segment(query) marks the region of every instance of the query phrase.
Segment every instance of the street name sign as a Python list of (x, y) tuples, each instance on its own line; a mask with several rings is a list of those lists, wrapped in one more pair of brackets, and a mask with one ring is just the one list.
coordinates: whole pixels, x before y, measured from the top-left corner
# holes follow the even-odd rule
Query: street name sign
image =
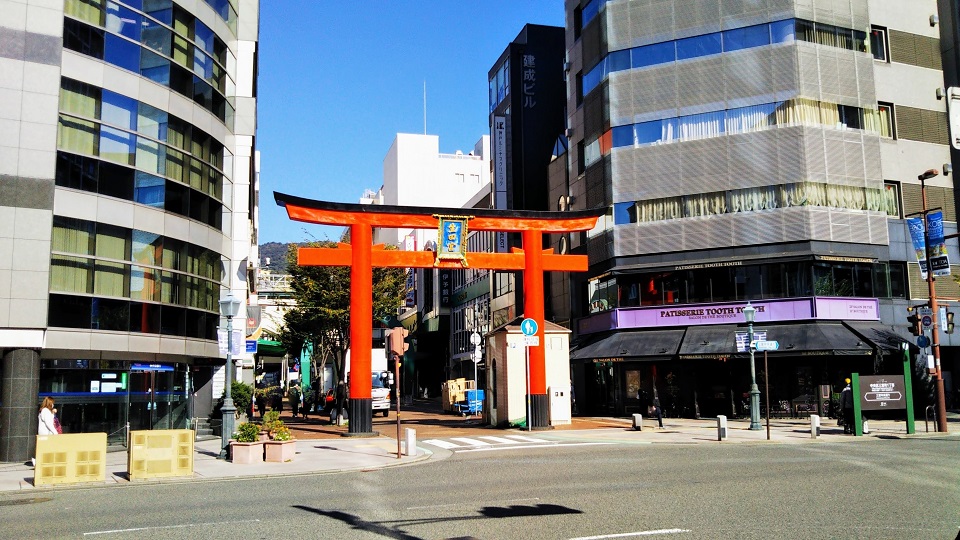
[(755, 346), (757, 351), (775, 351), (779, 349), (779, 342), (774, 340), (773, 341), (761, 340), (755, 341)]

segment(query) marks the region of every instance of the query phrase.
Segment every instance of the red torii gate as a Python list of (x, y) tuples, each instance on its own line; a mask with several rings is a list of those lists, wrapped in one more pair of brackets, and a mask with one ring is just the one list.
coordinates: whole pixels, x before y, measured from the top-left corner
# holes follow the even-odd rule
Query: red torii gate
[[(542, 234), (547, 233), (563, 233), (589, 230), (595, 226), (602, 209), (560, 212), (482, 209), (444, 208), (351, 204), (312, 200), (274, 192), (275, 203), (286, 208), (289, 219), (308, 223), (349, 226), (351, 243), (332, 248), (299, 248), (298, 265), (351, 266), (351, 372), (356, 371), (360, 376), (350, 377), (349, 424), (348, 435), (360, 436), (372, 434), (372, 406), (369, 376), (371, 368), (371, 348), (361, 345), (372, 343), (372, 267), (523, 270), (525, 317), (537, 320), (539, 345), (530, 347), (530, 417), (527, 422), (533, 429), (548, 427), (548, 403), (544, 341), (544, 271), (585, 271), (589, 268), (587, 255), (560, 255), (542, 247)], [(372, 245), (373, 227), (392, 228), (438, 229), (445, 218), (451, 218), (474, 230), (516, 232), (522, 233), (522, 249), (513, 248), (511, 253), (465, 252), (465, 235), (456, 246), (461, 254), (452, 258), (444, 258), (440, 251), (445, 239), (438, 238), (438, 252), (385, 250), (383, 245)]]

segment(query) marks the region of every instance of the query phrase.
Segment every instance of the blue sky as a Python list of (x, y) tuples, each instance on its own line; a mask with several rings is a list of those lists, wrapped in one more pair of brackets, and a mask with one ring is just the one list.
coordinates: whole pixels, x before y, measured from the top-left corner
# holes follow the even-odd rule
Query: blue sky
[(261, 152), (260, 242), (295, 242), (336, 236), (337, 229), (291, 222), (273, 200), (273, 191), (334, 202), (357, 202), (365, 189), (378, 189), (382, 183), (382, 161), (397, 133), (424, 133), (424, 81), (426, 85), (426, 133), (439, 136), (441, 152), (469, 151), (480, 137), (489, 132), (487, 106), (487, 71), (526, 23), (564, 26), (563, 0), (396, 0), (390, 1), (262, 0), (259, 42), (258, 147)]

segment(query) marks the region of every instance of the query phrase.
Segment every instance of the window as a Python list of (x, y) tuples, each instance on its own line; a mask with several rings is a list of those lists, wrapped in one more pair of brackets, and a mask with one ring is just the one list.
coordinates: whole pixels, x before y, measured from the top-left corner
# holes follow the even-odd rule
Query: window
[(573, 14), (573, 18), (574, 36), (575, 40), (579, 39), (581, 35), (582, 31), (583, 23), (583, 14), (581, 6), (577, 5), (574, 9)]
[(681, 60), (706, 56), (714, 54), (718, 54), (722, 52), (721, 36), (719, 32), (710, 34), (682, 39), (676, 41), (677, 60)]
[(887, 46), (887, 32), (886, 28), (872, 25), (870, 35), (870, 45), (871, 51), (875, 59), (882, 62), (889, 62), (889, 56)]
[(886, 181), (888, 182), (884, 182), (883, 201), (883, 209), (891, 218), (900, 218), (902, 214), (900, 207), (900, 187), (898, 183)]
[(878, 103), (879, 119), (879, 132), (882, 137), (891, 138), (896, 138), (894, 122), (894, 117), (893, 104), (887, 103)]
[(671, 62), (676, 59), (676, 43), (671, 41), (638, 47), (632, 51), (632, 68), (639, 68)]
[(729, 30), (723, 32), (723, 50), (728, 52), (767, 45), (770, 43), (770, 31), (768, 25), (757, 25), (748, 27)]

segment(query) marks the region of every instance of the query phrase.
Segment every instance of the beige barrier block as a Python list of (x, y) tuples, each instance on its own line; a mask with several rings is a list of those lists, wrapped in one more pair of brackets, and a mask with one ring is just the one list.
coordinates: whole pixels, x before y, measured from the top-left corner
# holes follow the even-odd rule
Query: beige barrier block
[(106, 478), (106, 459), (107, 437), (106, 433), (81, 433), (77, 434), (44, 435), (37, 436), (35, 473), (34, 486), (92, 482), (104, 482)]
[(131, 431), (128, 458), (128, 471), (130, 480), (138, 480), (163, 477), (190, 476), (194, 475), (194, 430), (177, 429), (175, 430), (153, 430)]

